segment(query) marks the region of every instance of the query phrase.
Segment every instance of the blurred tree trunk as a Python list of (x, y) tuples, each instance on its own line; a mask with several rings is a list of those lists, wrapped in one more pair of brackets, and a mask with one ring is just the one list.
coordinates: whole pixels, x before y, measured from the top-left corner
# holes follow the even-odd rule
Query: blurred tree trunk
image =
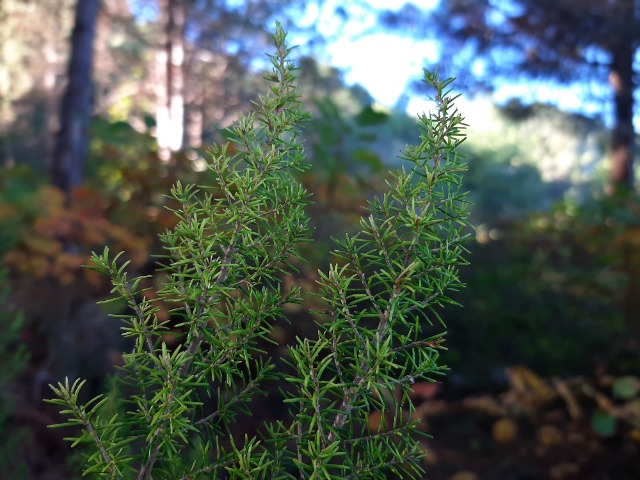
[[(10, 94), (11, 82), (9, 67), (8, 42), (10, 34), (9, 29), (2, 28), (0, 31), (0, 132), (4, 135), (0, 142), (1, 149), (0, 156), (3, 160), (4, 166), (8, 168), (15, 166), (15, 162), (10, 134), (7, 134), (8, 127), (13, 119), (13, 110), (12, 99)], [(0, 25), (6, 25), (9, 15), (4, 3), (0, 0)]]
[(89, 141), (89, 123), (91, 118), (93, 89), (92, 78), (93, 56), (93, 47), (96, 29), (96, 23), (99, 10), (99, 0), (78, 0), (76, 5), (75, 22), (71, 39), (71, 53), (68, 69), (68, 83), (62, 100), (60, 112), (60, 128), (58, 134), (50, 173), (53, 184), (64, 191), (69, 201), (72, 189), (82, 184), (88, 151)]
[(612, 194), (617, 192), (621, 193), (633, 190), (633, 146), (635, 137), (633, 119), (634, 100), (633, 95), (633, 78), (634, 74), (633, 65), (635, 48), (631, 42), (624, 44), (620, 44), (611, 52), (612, 60), (609, 82), (613, 91), (615, 123), (612, 132), (610, 145), (611, 151), (610, 180), (609, 193)]
[(58, 101), (58, 96), (56, 95), (58, 83), (58, 76), (57, 74), (59, 62), (59, 53), (52, 44), (44, 45), (43, 52), (45, 59), (45, 69), (43, 81), (45, 100), (46, 128), (45, 141), (44, 143), (47, 159), (50, 165), (55, 153), (55, 144), (56, 134), (59, 128)]
[(156, 86), (156, 134), (160, 159), (169, 163), (174, 163), (175, 159), (174, 154), (182, 148), (184, 132), (184, 74), (183, 70), (185, 49), (184, 42), (186, 7), (186, 0), (159, 0), (160, 21), (163, 28), (164, 38), (164, 47), (156, 52), (156, 60), (157, 77)]

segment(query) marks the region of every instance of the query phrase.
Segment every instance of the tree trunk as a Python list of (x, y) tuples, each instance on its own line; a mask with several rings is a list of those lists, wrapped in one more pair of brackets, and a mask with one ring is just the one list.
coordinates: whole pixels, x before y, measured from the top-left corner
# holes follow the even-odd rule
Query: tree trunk
[(174, 159), (174, 153), (181, 149), (184, 135), (184, 75), (183, 71), (184, 55), (184, 35), (186, 11), (186, 5), (185, 0), (159, 0), (161, 22), (164, 30), (164, 47), (156, 53), (157, 79), (156, 133), (160, 159), (166, 162), (172, 163)]
[(45, 148), (47, 161), (47, 165), (53, 165), (52, 160), (55, 154), (56, 144), (55, 145), (56, 133), (59, 129), (59, 124), (57, 86), (58, 82), (57, 75), (57, 67), (59, 63), (59, 56), (53, 45), (44, 45), (43, 51), (46, 63), (46, 68), (43, 80), (43, 86), (45, 98), (45, 113), (46, 117)]
[(89, 141), (89, 126), (92, 110), (93, 87), (92, 83), (93, 49), (96, 27), (97, 16), (99, 11), (99, 0), (78, 0), (76, 5), (75, 20), (71, 41), (71, 53), (68, 69), (68, 83), (62, 100), (60, 112), (60, 127), (50, 171), (53, 184), (64, 191), (69, 201), (72, 189), (82, 184), (88, 151)]
[(632, 43), (628, 43), (620, 45), (612, 51), (612, 65), (609, 80), (613, 93), (615, 122), (611, 137), (611, 156), (609, 193), (614, 194), (632, 190), (634, 181), (633, 166), (633, 148), (635, 135), (633, 123), (633, 109), (634, 104), (633, 91), (633, 69), (634, 49)]
[[(3, 166), (9, 168), (14, 167), (15, 163), (9, 127), (14, 119), (13, 116), (14, 109), (12, 99), (12, 95), (10, 95), (11, 85), (11, 77), (8, 58), (9, 49), (7, 45), (10, 33), (4, 29), (0, 31), (0, 132), (4, 138), (0, 138), (0, 156)], [(4, 25), (9, 16), (5, 6), (0, 1), (0, 25)]]

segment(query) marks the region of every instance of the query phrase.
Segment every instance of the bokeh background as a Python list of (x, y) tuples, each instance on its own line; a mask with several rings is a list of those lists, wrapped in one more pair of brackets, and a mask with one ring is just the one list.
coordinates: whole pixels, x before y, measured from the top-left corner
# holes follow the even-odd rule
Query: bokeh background
[[(314, 118), (303, 130), (312, 169), (301, 178), (317, 202), (311, 208), (316, 238), (306, 254), (309, 264), (295, 281), (312, 293), (318, 269), (330, 263), (331, 237), (355, 228), (366, 200), (382, 190), (389, 170), (399, 165), (399, 150), (417, 141), (416, 115), (432, 107), (420, 82), (423, 66), (456, 78), (457, 105), (470, 127), (462, 149), (470, 166), (464, 182), (471, 201), (470, 265), (461, 271), (467, 287), (454, 297), (463, 305), (441, 312), (448, 331), (444, 359), (451, 371), (440, 383), (416, 384), (413, 395), (426, 432), (435, 438), (425, 442), (427, 478), (436, 480), (583, 479), (640, 479), (640, 206), (633, 163), (638, 153), (635, 108), (640, 30), (640, 4), (634, 0), (288, 0), (1, 0), (0, 11), (0, 360), (0, 478), (53, 480), (79, 477), (62, 431), (46, 428), (61, 419), (41, 398), (50, 396), (47, 384), (67, 378), (88, 378), (87, 394), (104, 392), (125, 348), (116, 318), (126, 305), (97, 306), (109, 293), (108, 281), (83, 268), (92, 250), (125, 251), (134, 274), (151, 275), (150, 290), (163, 280), (154, 256), (162, 251), (156, 236), (175, 224), (165, 196), (174, 181), (207, 183), (206, 146), (225, 141), (225, 130), (265, 87), (260, 76), (267, 66), (268, 34), (281, 20), (295, 49), (303, 102)], [(292, 325), (275, 327), (274, 338), (284, 343), (314, 331), (308, 306), (287, 310)], [(255, 407), (268, 418), (271, 404)]]

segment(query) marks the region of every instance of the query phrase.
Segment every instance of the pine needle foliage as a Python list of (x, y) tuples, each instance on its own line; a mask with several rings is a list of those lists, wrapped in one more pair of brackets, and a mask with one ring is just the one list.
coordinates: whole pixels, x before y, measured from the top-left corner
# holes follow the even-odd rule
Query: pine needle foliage
[[(464, 164), (457, 152), (465, 127), (448, 89), (452, 83), (426, 71), (424, 80), (434, 88), (435, 113), (419, 117), (420, 143), (402, 154), (407, 165), (388, 182), (388, 193), (370, 202), (359, 232), (336, 242), (336, 263), (320, 276), (319, 287), (327, 309), (316, 313), (318, 333), (315, 338), (298, 338), (283, 357), (288, 366), (281, 371), (261, 348), (268, 341), (273, 321), (284, 316), (284, 304), (302, 301), (299, 290), (284, 291), (281, 279), (296, 272), (295, 265), (303, 261), (298, 247), (311, 239), (305, 209), (310, 199), (295, 177), (307, 167), (299, 132), (308, 115), (302, 111), (285, 33), (279, 23), (272, 39), (276, 53), (271, 57), (272, 71), (264, 77), (270, 84), (268, 94), (257, 99), (253, 113), (240, 117), (232, 131), (233, 153), (224, 145), (210, 151), (209, 168), (217, 180), (213, 186), (175, 185), (170, 196), (179, 203), (177, 227), (161, 237), (167, 252), (163, 262), (167, 280), (156, 299), (146, 298), (141, 278), (128, 278), (126, 264), (105, 253), (93, 255), (93, 269), (112, 278), (114, 300), (126, 299), (131, 313), (123, 316), (123, 335), (136, 341), (132, 351), (124, 355), (122, 391), (125, 403), (115, 407), (113, 395), (101, 396), (83, 404), (78, 400), (83, 381), (66, 381), (51, 387), (56, 397), (47, 401), (59, 405), (70, 420), (57, 426), (78, 426), (81, 432), (69, 441), (89, 446), (84, 473), (105, 478), (171, 479), (223, 478), (238, 479), (281, 479), (418, 478), (423, 474), (418, 424), (409, 395), (415, 381), (432, 381), (444, 371), (438, 360), (444, 333), (429, 335), (426, 331), (441, 330), (437, 309), (450, 301), (448, 293), (461, 287), (457, 268), (465, 263), (466, 204), (460, 187)], [(250, 415), (251, 403), (268, 382), (278, 382), (290, 417), (264, 426), (259, 436), (239, 438), (232, 429), (239, 415)], [(158, 320), (158, 300), (173, 302), (184, 333), (180, 347), (170, 349), (163, 340), (170, 326)]]

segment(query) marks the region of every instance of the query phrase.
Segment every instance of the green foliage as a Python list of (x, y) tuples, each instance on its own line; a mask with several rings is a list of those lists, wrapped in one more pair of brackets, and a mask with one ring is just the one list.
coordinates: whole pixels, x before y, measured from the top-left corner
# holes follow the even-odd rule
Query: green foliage
[[(444, 371), (438, 359), (443, 340), (438, 309), (452, 302), (448, 293), (461, 287), (458, 274), (465, 250), (466, 203), (460, 185), (464, 164), (457, 153), (464, 126), (448, 89), (452, 80), (440, 81), (435, 74), (425, 73), (425, 81), (434, 87), (437, 112), (419, 117), (420, 143), (402, 154), (407, 167), (395, 173), (387, 184), (388, 192), (370, 201), (358, 232), (337, 241), (336, 262), (320, 275), (320, 296), (326, 306), (317, 315), (317, 336), (297, 339), (283, 351), (283, 369), (267, 354), (273, 323), (283, 317), (285, 304), (301, 302), (300, 290), (284, 288), (284, 278), (294, 273), (304, 260), (299, 250), (310, 234), (305, 208), (310, 200), (294, 174), (307, 168), (299, 133), (300, 123), (308, 118), (301, 108), (283, 28), (279, 25), (272, 39), (277, 51), (271, 58), (273, 70), (264, 76), (270, 83), (269, 94), (258, 98), (253, 112), (240, 118), (231, 131), (231, 143), (210, 151), (208, 169), (215, 179), (214, 185), (199, 187), (177, 183), (171, 193), (179, 223), (163, 236), (165, 284), (155, 295), (147, 296), (142, 277), (130, 278), (120, 255), (94, 254), (92, 269), (111, 277), (113, 301), (126, 300), (130, 311), (122, 316), (124, 335), (136, 344), (123, 358), (121, 391), (123, 402), (113, 395), (99, 396), (84, 404), (79, 401), (83, 381), (66, 381), (53, 386), (53, 400), (70, 419), (59, 426), (79, 427), (82, 432), (70, 438), (74, 445), (87, 445), (85, 473), (108, 478), (170, 479), (203, 478), (416, 478), (421, 476), (424, 451), (416, 436), (420, 431), (409, 396), (414, 381), (432, 381)], [(259, 436), (232, 428), (278, 380), (289, 415), (265, 425)], [(180, 322), (172, 325), (158, 317), (162, 302), (173, 305), (172, 315)], [(181, 339), (177, 347), (166, 343), (171, 336)]]
[(595, 432), (602, 436), (606, 437), (610, 437), (615, 433), (616, 429), (616, 420), (614, 416), (602, 410), (597, 410), (593, 415), (591, 419), (591, 425)]
[(31, 200), (40, 182), (30, 169), (21, 166), (12, 169), (0, 168), (0, 257), (20, 243), (20, 225), (25, 221), (33, 221), (37, 216), (37, 211)]
[[(595, 267), (584, 268), (570, 267), (556, 262), (558, 256), (544, 257), (549, 252), (558, 253), (566, 244), (551, 240), (542, 233), (525, 232), (526, 222), (522, 220), (503, 224), (488, 231), (478, 231), (481, 242), (469, 246), (472, 267), (464, 271), (462, 279), (468, 287), (454, 298), (465, 306), (463, 313), (456, 309), (448, 309), (443, 315), (450, 327), (448, 335), (449, 341), (448, 364), (456, 374), (456, 380), (469, 389), (494, 388), (504, 382), (503, 366), (525, 364), (541, 375), (562, 375), (589, 374), (597, 364), (611, 354), (612, 333), (618, 320), (618, 313), (602, 292), (593, 294), (589, 284), (600, 269)], [(566, 341), (572, 337), (577, 341)]]
[(607, 398), (607, 394), (596, 391), (589, 391), (590, 394), (598, 399), (598, 407), (591, 416), (591, 428), (599, 435), (603, 437), (610, 437), (620, 431), (627, 430), (619, 427), (626, 425), (630, 431), (629, 433), (632, 438), (636, 437), (640, 427), (640, 379), (633, 375), (625, 375), (614, 379), (611, 388), (611, 398)]
[(636, 377), (628, 375), (618, 378), (614, 383), (612, 387), (613, 392), (613, 396), (619, 398), (627, 400), (632, 398), (636, 396), (640, 391), (640, 383)]
[(542, 376), (592, 374), (594, 369), (606, 367), (611, 374), (637, 373), (638, 363), (636, 340), (640, 331), (637, 313), (640, 303), (640, 258), (637, 247), (640, 241), (640, 201), (631, 195), (625, 201), (604, 197), (578, 203), (568, 200), (557, 204), (550, 210), (479, 226), (477, 230), (477, 243), (471, 246), (472, 267), (464, 271), (462, 277), (468, 287), (455, 299), (466, 305), (464, 315), (453, 309), (444, 315), (450, 325), (449, 339), (452, 344), (449, 363), (459, 376), (464, 375), (468, 387), (479, 388), (478, 382), (494, 384), (504, 365), (526, 364)]
[[(307, 143), (313, 170), (302, 176), (303, 185), (312, 193), (314, 202), (309, 208), (314, 234), (314, 240), (329, 244), (332, 235), (340, 235), (357, 225), (367, 198), (384, 189), (384, 163), (374, 149), (373, 143), (377, 137), (377, 132), (370, 127), (387, 120), (387, 114), (373, 110), (370, 106), (362, 108), (358, 114), (350, 116), (335, 102), (330, 98), (315, 99), (314, 106), (316, 111), (312, 120), (305, 129), (304, 134)], [(326, 250), (314, 249), (320, 265), (326, 266)]]
[(482, 150), (474, 148), (464, 152), (469, 164), (469, 172), (465, 179), (465, 186), (469, 191), (474, 206), (471, 213), (473, 223), (482, 228), (482, 225), (494, 226), (506, 221), (519, 218), (533, 212), (547, 211), (558, 192), (553, 192), (552, 183), (543, 181), (538, 168), (532, 164), (528, 163), (517, 165), (511, 165), (513, 158), (517, 157), (517, 149), (513, 147), (504, 147), (499, 149), (487, 150)]
[(0, 445), (0, 470), (5, 475), (12, 475), (12, 478), (22, 478), (24, 466), (20, 461), (15, 462), (15, 454), (20, 441), (25, 432), (16, 428), (9, 423), (16, 403), (14, 388), (17, 377), (26, 366), (28, 357), (24, 345), (20, 343), (20, 334), (23, 324), (23, 316), (9, 301), (10, 291), (8, 287), (6, 270), (0, 270), (0, 324), (3, 334), (0, 338), (0, 350), (2, 354), (3, 364), (0, 374), (0, 433), (4, 440)]

